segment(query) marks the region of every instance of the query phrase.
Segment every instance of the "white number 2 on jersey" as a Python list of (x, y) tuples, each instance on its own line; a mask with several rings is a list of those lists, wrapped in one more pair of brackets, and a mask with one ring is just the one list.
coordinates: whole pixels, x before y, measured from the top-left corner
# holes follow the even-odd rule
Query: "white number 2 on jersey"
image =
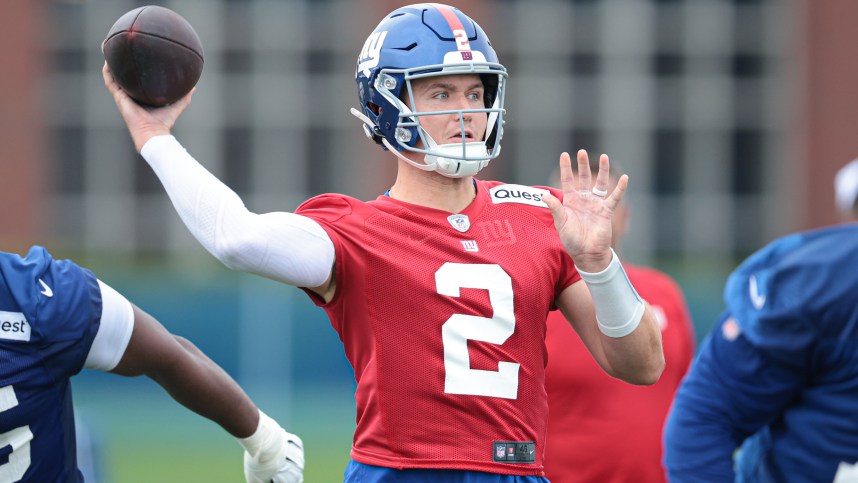
[[(9, 455), (7, 463), (0, 465), (0, 481), (5, 482), (12, 482), (21, 480), (26, 472), (31, 463), (30, 448), (30, 442), (33, 436), (28, 426), (21, 426), (5, 433), (0, 434), (0, 448), (12, 445), (12, 451)], [(0, 387), (0, 412), (6, 411), (18, 405), (17, 397), (12, 386)]]
[(439, 294), (455, 297), (460, 297), (460, 288), (486, 289), (494, 312), (492, 318), (460, 314), (453, 314), (442, 326), (442, 339), (444, 350), (445, 380), (445, 392), (451, 394), (488, 396), (517, 399), (520, 363), (498, 361), (498, 371), (491, 371), (471, 369), (467, 341), (472, 340), (502, 345), (515, 331), (515, 323), (513, 294), (511, 277), (497, 264), (460, 264), (447, 262), (435, 273), (436, 287)]

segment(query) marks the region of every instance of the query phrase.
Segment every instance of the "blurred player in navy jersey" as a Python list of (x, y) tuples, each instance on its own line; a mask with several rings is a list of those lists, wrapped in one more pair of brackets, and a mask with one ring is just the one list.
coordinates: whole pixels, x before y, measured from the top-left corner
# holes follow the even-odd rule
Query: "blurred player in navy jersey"
[[(675, 393), (693, 358), (695, 349), (694, 329), (683, 293), (675, 281), (666, 274), (651, 268), (624, 263), (629, 279), (642, 298), (650, 304), (655, 312), (661, 329), (665, 362), (664, 370), (657, 384), (645, 387), (631, 385), (607, 375), (598, 366), (570, 325), (559, 312), (551, 312), (547, 321), (548, 364), (546, 371), (549, 411), (545, 473), (552, 483), (590, 482), (609, 483), (633, 482), (638, 483), (665, 482), (666, 476), (662, 464), (662, 428)], [(612, 231), (612, 246), (618, 252), (630, 219), (630, 208), (624, 200), (615, 208)], [(614, 186), (623, 174), (617, 163), (610, 163), (610, 187)]]
[(251, 272), (302, 288), (325, 311), (342, 341), (356, 378), (357, 429), (345, 478), (349, 481), (545, 482), (542, 465), (547, 405), (544, 383), (546, 315), (559, 305), (606, 372), (635, 384), (653, 384), (663, 369), (660, 333), (654, 314), (635, 292), (611, 248), (611, 217), (628, 184), (625, 177), (608, 193), (608, 158), (604, 156), (594, 181), (585, 151), (578, 152), (579, 176), (572, 178), (568, 153), (561, 155), (563, 192), (531, 187), (478, 180), (473, 177), (500, 152), (507, 75), (481, 27), (459, 10), (439, 3), (404, 6), (385, 17), (364, 43), (355, 71), (360, 107), (353, 110), (368, 137), (397, 157), (397, 178), (388, 191), (369, 203), (333, 193), (307, 200), (295, 212), (251, 213), (233, 191), (209, 173), (169, 133), (176, 119), (190, 102), (190, 96), (166, 108), (147, 110), (131, 102), (104, 68), (105, 81), (138, 149), (160, 179), (181, 218), (204, 247), (230, 268)]
[(162, 386), (174, 399), (195, 412), (217, 423), (234, 436), (245, 449), (245, 469), (248, 482), (289, 483), (302, 481), (303, 449), (300, 439), (286, 432), (273, 420), (260, 411), (229, 375), (185, 339), (171, 334), (157, 321), (88, 271), (68, 260), (55, 260), (43, 247), (33, 246), (26, 256), (0, 252), (0, 482), (62, 483), (83, 481), (77, 462), (70, 378), (85, 368), (102, 370), (125, 376), (146, 375)]
[[(726, 311), (701, 346), (698, 356), (678, 392), (665, 429), (665, 462), (671, 482), (741, 481), (746, 482), (858, 482), (858, 416), (858, 257), (858, 224), (853, 223), (785, 236), (752, 255), (729, 276), (724, 293)], [(741, 445), (734, 462), (733, 452)]]

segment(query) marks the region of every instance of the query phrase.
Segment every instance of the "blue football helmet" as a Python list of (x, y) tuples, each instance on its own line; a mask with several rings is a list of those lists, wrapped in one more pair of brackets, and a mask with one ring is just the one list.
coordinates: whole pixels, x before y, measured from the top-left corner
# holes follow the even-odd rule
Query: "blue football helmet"
[[(427, 3), (402, 7), (389, 14), (368, 37), (358, 58), (356, 72), (360, 110), (352, 109), (352, 113), (364, 122), (364, 130), (368, 137), (410, 164), (427, 171), (435, 171), (447, 177), (464, 177), (474, 175), (500, 153), (500, 143), (503, 131), (504, 98), (507, 74), (506, 69), (500, 64), (487, 36), (477, 23), (456, 8), (444, 5)], [(403, 100), (404, 91), (410, 98), (410, 105), (415, 106), (411, 81), (419, 78), (460, 74), (478, 74), (483, 83), (485, 108), (427, 112), (413, 112)], [(462, 143), (437, 144), (420, 124), (421, 115), (458, 114), (463, 132)], [(463, 114), (487, 115), (487, 127), (484, 139), (467, 143)], [(416, 162), (402, 155), (401, 151), (423, 152), (425, 164)], [(422, 140), (422, 147), (417, 146), (418, 140)]]

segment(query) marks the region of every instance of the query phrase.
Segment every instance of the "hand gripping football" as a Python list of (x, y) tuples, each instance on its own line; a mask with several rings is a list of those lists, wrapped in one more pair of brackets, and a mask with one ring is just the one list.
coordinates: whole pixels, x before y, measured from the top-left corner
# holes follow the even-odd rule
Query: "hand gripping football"
[(142, 105), (163, 106), (172, 103), (181, 98), (195, 86), (201, 75), (204, 59), (201, 41), (190, 23), (174, 11), (160, 6), (143, 6), (130, 11), (119, 18), (111, 28), (102, 44), (102, 50), (109, 69), (119, 86), (133, 99)]

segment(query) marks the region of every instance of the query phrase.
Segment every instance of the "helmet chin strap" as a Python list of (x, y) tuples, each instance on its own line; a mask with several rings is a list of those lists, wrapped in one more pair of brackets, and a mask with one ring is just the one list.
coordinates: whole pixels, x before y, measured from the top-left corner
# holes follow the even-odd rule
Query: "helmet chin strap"
[[(461, 178), (475, 175), (490, 162), (485, 142), (481, 141), (475, 142), (455, 143), (438, 145), (427, 132), (423, 130), (428, 149), (442, 155), (425, 154), (424, 158), (425, 164), (419, 163), (405, 156), (384, 137), (381, 138), (382, 144), (398, 158), (421, 170), (428, 171), (434, 171), (444, 176), (452, 178)], [(350, 108), (350, 113), (363, 122), (366, 135), (371, 139), (373, 138), (371, 126), (375, 125), (370, 118), (354, 108)], [(450, 156), (459, 155), (463, 150), (464, 145), (464, 158), (484, 158), (482, 159), (458, 159), (442, 156), (446, 154)]]
[[(406, 157), (400, 153), (398, 149), (391, 145), (387, 138), (381, 137), (382, 144), (392, 153), (400, 159), (419, 169), (426, 171), (433, 171), (437, 168), (437, 163), (425, 164), (420, 164)], [(373, 121), (366, 115), (354, 108), (350, 108), (350, 113), (363, 122), (364, 132), (371, 139), (373, 139), (372, 128), (374, 125)]]

